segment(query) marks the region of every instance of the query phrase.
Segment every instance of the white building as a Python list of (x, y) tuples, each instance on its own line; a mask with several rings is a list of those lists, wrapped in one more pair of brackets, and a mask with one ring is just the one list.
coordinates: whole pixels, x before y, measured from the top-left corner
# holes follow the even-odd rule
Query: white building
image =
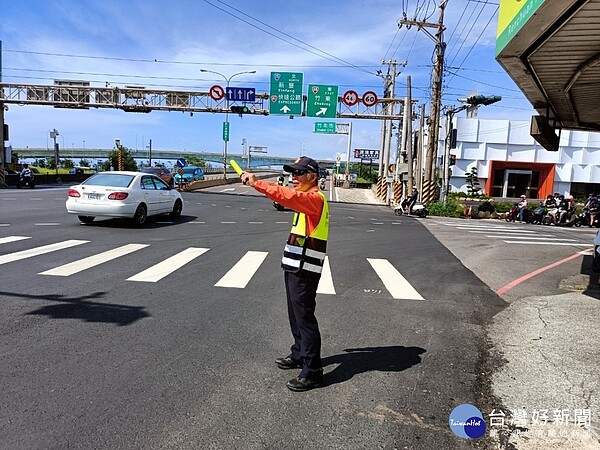
[[(571, 194), (576, 198), (584, 198), (590, 193), (600, 193), (600, 133), (563, 130), (560, 137), (560, 147), (558, 152), (547, 151), (530, 136), (530, 121), (497, 120), (454, 117), (454, 126), (457, 130), (457, 139), (456, 148), (451, 149), (450, 153), (456, 156), (456, 165), (451, 166), (450, 192), (467, 192), (466, 176), (473, 167), (477, 167), (478, 177), (483, 193), (496, 197), (518, 197), (523, 194), (530, 198), (544, 199), (547, 195), (556, 192)], [(438, 156), (442, 157), (444, 153), (444, 142), (440, 141), (438, 148)]]

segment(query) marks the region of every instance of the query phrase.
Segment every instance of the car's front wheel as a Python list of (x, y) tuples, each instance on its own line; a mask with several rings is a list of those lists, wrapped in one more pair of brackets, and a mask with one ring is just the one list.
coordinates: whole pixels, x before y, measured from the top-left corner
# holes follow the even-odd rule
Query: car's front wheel
[(81, 223), (87, 224), (93, 222), (95, 218), (94, 216), (85, 216), (79, 215), (78, 218)]
[(146, 222), (147, 216), (147, 208), (144, 204), (140, 204), (136, 210), (134, 215), (133, 220), (136, 225), (142, 225)]
[(177, 199), (175, 202), (173, 209), (170, 214), (170, 218), (176, 219), (180, 217), (182, 212), (182, 204), (181, 200)]

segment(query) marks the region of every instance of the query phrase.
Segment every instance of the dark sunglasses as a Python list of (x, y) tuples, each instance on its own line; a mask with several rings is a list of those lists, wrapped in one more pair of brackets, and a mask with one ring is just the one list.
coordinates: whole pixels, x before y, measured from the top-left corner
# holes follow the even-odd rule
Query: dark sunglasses
[(292, 176), (301, 176), (307, 173), (307, 170), (299, 169), (295, 169), (290, 172)]

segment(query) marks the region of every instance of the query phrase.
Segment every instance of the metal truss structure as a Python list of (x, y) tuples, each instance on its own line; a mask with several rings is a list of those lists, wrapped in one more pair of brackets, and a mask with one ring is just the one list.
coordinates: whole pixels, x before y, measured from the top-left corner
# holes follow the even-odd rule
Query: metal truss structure
[[(151, 89), (141, 86), (129, 86), (119, 87), (115, 86), (95, 87), (86, 81), (72, 80), (55, 80), (55, 84), (47, 85), (12, 83), (0, 83), (0, 104), (37, 105), (76, 109), (103, 108), (118, 109), (128, 112), (148, 113), (152, 111), (174, 111), (194, 113), (202, 112), (219, 113), (231, 112), (227, 107), (241, 102), (229, 101), (225, 98), (218, 100), (213, 99), (208, 92), (158, 89)], [(375, 105), (368, 107), (361, 102), (351, 106), (346, 105), (339, 96), (336, 118), (359, 119), (402, 120), (402, 114), (404, 99), (392, 98), (379, 99)], [(255, 102), (243, 102), (249, 109), (248, 114), (261, 115), (269, 115), (269, 93), (255, 94)], [(306, 117), (306, 106), (307, 96), (303, 96), (303, 109), (302, 116)], [(392, 113), (385, 114), (390, 103)]]

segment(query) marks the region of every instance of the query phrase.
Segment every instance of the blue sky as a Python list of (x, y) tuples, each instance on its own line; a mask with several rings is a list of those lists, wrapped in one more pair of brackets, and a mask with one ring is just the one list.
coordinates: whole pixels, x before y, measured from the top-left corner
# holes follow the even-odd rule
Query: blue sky
[[(3, 83), (52, 84), (54, 79), (89, 80), (92, 86), (142, 85), (151, 88), (189, 89), (206, 91), (214, 84), (225, 85), (222, 78), (199, 69), (213, 70), (228, 76), (241, 71), (256, 70), (256, 74), (236, 77), (231, 86), (255, 87), (257, 93), (269, 93), (270, 71), (304, 72), (304, 83), (339, 85), (340, 94), (351, 88), (361, 94), (371, 89), (382, 97), (383, 81), (376, 71), (388, 71), (382, 60), (408, 61), (397, 79), (396, 96), (405, 96), (407, 75), (412, 76), (413, 98), (426, 103), (429, 112), (433, 40), (417, 28), (398, 27), (397, 22), (402, 16), (437, 22), (437, 2), (429, 0), (362, 0), (283, 2), (268, 0), (175, 0), (168, 2), (153, 0), (0, 0)], [(61, 147), (111, 148), (117, 136), (126, 147), (143, 150), (152, 138), (154, 149), (179, 149), (183, 151), (222, 151), (222, 114), (167, 112), (140, 114), (107, 109), (65, 110), (50, 107), (10, 105), (4, 119), (10, 126), (10, 143), (14, 148), (51, 146), (49, 130), (58, 129)], [(498, 1), (449, 0), (445, 15), (446, 65), (443, 105), (457, 105), (468, 93), (503, 96), (502, 102), (479, 109), (479, 118), (528, 120), (534, 110), (494, 58)], [(231, 116), (229, 152), (242, 153), (242, 138), (250, 145), (267, 147), (269, 154), (286, 157), (306, 154), (319, 159), (331, 159), (346, 152), (347, 136), (313, 134), (315, 118), (271, 116)], [(380, 120), (353, 120), (352, 148), (378, 148), (380, 144)]]

